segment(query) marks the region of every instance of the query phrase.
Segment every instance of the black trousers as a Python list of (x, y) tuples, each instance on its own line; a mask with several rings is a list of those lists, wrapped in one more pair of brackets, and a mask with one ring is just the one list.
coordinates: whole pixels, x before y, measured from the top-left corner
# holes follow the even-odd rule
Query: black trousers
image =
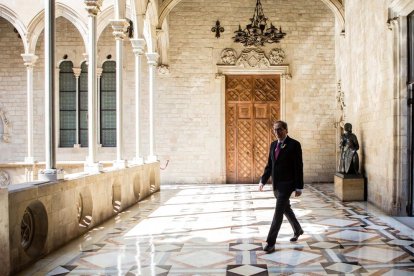
[(268, 235), (267, 240), (267, 244), (271, 246), (274, 245), (283, 221), (283, 215), (285, 215), (289, 222), (295, 234), (299, 233), (302, 229), (292, 209), (291, 210), (290, 199), (291, 193), (282, 193), (275, 191), (274, 193), (276, 198), (277, 198), (275, 211), (270, 229)]

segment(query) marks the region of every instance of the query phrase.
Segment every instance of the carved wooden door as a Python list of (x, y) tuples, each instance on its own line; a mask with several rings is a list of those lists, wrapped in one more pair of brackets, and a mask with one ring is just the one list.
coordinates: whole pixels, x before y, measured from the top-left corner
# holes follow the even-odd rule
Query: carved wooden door
[(228, 75), (226, 78), (226, 171), (227, 183), (258, 183), (260, 177), (267, 162), (269, 146), (274, 137), (271, 129), (272, 122), (280, 118), (280, 75)]

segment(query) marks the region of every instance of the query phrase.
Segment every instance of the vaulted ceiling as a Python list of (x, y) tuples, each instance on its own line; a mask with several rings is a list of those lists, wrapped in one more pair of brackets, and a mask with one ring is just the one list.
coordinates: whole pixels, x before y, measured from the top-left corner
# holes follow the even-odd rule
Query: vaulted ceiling
[[(343, 5), (342, 0), (319, 0), (321, 1), (332, 11), (335, 17), (341, 25), (343, 31), (344, 27), (344, 9)], [(183, 0), (163, 0), (160, 2), (158, 26), (160, 29), (164, 21), (167, 16), (175, 6), (181, 2)]]

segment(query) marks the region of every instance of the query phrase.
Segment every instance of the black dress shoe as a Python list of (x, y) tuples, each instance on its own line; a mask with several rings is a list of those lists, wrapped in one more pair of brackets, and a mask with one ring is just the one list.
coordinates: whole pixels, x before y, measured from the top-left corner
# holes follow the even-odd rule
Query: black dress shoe
[(264, 248), (263, 250), (268, 254), (269, 254), (275, 251), (275, 245), (270, 246), (270, 245), (267, 244)]
[(294, 236), (289, 240), (293, 242), (297, 241), (300, 235), (304, 234), (304, 231), (301, 229), (298, 233), (294, 234)]

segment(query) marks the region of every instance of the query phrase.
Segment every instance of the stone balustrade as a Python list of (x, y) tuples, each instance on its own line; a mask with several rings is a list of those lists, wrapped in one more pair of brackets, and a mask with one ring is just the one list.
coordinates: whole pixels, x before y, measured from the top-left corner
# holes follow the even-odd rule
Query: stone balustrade
[[(0, 186), (6, 186), (9, 185), (35, 181), (38, 180), (38, 175), (39, 171), (45, 168), (45, 163), (43, 162), (28, 163), (22, 162), (16, 162), (12, 163), (0, 163)], [(57, 163), (57, 168), (63, 170), (67, 174), (79, 173), (84, 171), (84, 162), (74, 161), (66, 161)], [(104, 168), (107, 168), (113, 165), (113, 162), (101, 162)], [(4, 180), (8, 177), (8, 181)], [(6, 185), (6, 181), (8, 184)]]
[(6, 207), (1, 208), (0, 225), (0, 241), (2, 245), (0, 251), (0, 263), (5, 264), (0, 267), (0, 275), (14, 274), (43, 255), (57, 249), (69, 241), (81, 235), (110, 218), (126, 208), (160, 190), (160, 171), (159, 162), (155, 162), (121, 169), (105, 168), (104, 172), (90, 175), (76, 174), (65, 176), (65, 180), (54, 182), (44, 182), (40, 181), (11, 185), (6, 188), (0, 188), (0, 205)]

